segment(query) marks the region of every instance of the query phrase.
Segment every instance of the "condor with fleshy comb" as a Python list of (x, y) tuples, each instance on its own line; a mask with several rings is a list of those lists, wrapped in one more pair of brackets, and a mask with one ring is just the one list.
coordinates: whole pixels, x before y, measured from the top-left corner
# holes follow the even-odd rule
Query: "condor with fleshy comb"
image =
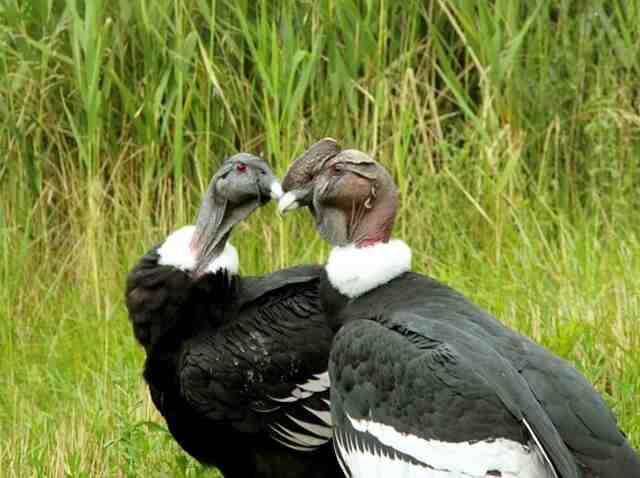
[(286, 269), (261, 277), (241, 277), (238, 273), (238, 253), (228, 240), (234, 226), (272, 198), (281, 195), (280, 184), (265, 162), (252, 155), (241, 153), (227, 159), (208, 187), (195, 224), (178, 230), (143, 256), (129, 273), (126, 288), (126, 302), (135, 335), (147, 353), (144, 371), (153, 402), (165, 419), (172, 435), (184, 450), (201, 462), (217, 466), (226, 478), (323, 478), (341, 475), (330, 441), (331, 429), (327, 359), (332, 334), (320, 309), (317, 287), (321, 268), (309, 266)]
[[(403, 241), (390, 239), (399, 197), (391, 175), (367, 155), (357, 150), (344, 150), (318, 161), (314, 156), (303, 156), (292, 164), (283, 182), (285, 193), (278, 204), (281, 213), (304, 205), (312, 209), (319, 233), (333, 245), (320, 285), (322, 305), (333, 331), (337, 331), (330, 353), (331, 405), (334, 433), (334, 447), (347, 476), (352, 477), (543, 477), (640, 477), (640, 460), (617, 425), (615, 417), (596, 390), (572, 365), (507, 327), (454, 290), (426, 276), (411, 272), (411, 250)], [(326, 139), (321, 141), (327, 148), (334, 140)]]

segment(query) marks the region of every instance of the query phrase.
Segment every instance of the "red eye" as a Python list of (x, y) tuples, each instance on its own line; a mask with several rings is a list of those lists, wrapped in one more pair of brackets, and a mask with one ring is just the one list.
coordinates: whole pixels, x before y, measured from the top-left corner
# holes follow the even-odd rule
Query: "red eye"
[(238, 163), (236, 166), (236, 170), (239, 172), (245, 172), (247, 169), (247, 165), (243, 163)]
[(335, 164), (331, 166), (331, 173), (334, 174), (338, 174), (342, 173), (343, 169), (343, 166), (340, 164)]

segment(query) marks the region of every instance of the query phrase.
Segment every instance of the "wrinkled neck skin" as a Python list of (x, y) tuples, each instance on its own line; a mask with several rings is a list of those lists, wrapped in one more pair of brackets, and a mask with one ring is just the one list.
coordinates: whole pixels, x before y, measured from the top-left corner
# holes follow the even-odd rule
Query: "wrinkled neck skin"
[[(196, 262), (195, 266), (190, 272), (194, 279), (198, 279), (207, 273), (211, 273), (220, 270), (228, 269), (229, 265), (225, 261), (221, 260), (226, 251), (228, 246), (233, 247), (228, 241), (232, 228), (229, 228), (228, 232), (222, 235), (216, 242), (211, 244), (206, 247), (202, 245), (202, 240), (198, 240), (198, 226), (196, 225), (192, 239), (189, 244), (189, 246), (195, 258)], [(233, 271), (229, 270), (230, 274), (236, 274), (237, 268)]]
[[(396, 193), (391, 193), (386, 197), (379, 197), (375, 205), (362, 216), (360, 221), (355, 221), (351, 240), (345, 245), (335, 242), (325, 267), (327, 281), (331, 287), (325, 287), (323, 295), (330, 315), (334, 314), (349, 301), (353, 300), (382, 286), (411, 269), (411, 250), (403, 241), (389, 239), (397, 205)], [(343, 213), (343, 222), (347, 222)]]
[(189, 247), (196, 258), (195, 266), (190, 272), (194, 278), (198, 278), (204, 274), (214, 272), (220, 269), (225, 269), (231, 274), (237, 274), (238, 268), (237, 252), (227, 241), (233, 227), (253, 213), (261, 204), (260, 195), (239, 202), (229, 199), (227, 195), (221, 195), (217, 193), (215, 180), (209, 188), (199, 212), (194, 232)]
[(227, 242), (231, 228), (226, 234), (222, 234), (217, 240), (211, 241), (209, 236), (215, 236), (220, 228), (213, 218), (223, 216), (226, 209), (226, 201), (213, 197), (207, 196), (203, 202), (199, 210), (189, 247), (200, 263), (204, 260), (204, 256), (208, 254), (212, 261), (221, 254)]
[(389, 242), (397, 208), (398, 199), (396, 192), (388, 193), (379, 199), (372, 208), (363, 217), (355, 226), (352, 233), (351, 243), (357, 248), (369, 247), (376, 244)]
[[(215, 272), (220, 269), (227, 269), (232, 274), (237, 274), (237, 252), (228, 243), (228, 239), (233, 228), (236, 224), (250, 215), (259, 205), (259, 201), (249, 201), (243, 204), (235, 205), (223, 198), (218, 197), (215, 193), (208, 194), (199, 211), (189, 248), (195, 257), (195, 266), (189, 271), (194, 278), (198, 278), (206, 273)], [(229, 262), (229, 255), (236, 255), (235, 264)]]
[(348, 211), (343, 210), (336, 207), (314, 204), (314, 209), (319, 212), (316, 215), (316, 226), (319, 233), (323, 238), (334, 246), (341, 247), (352, 245), (358, 248), (368, 247), (380, 243), (385, 243), (389, 241), (396, 213), (398, 200), (396, 192), (390, 192), (380, 196), (370, 208), (363, 206), (353, 207)]
[(176, 231), (169, 236), (158, 250), (159, 256), (159, 264), (173, 266), (190, 274), (192, 278), (197, 279), (208, 273), (214, 273), (221, 270), (226, 271), (230, 277), (238, 273), (239, 263), (237, 251), (228, 241), (229, 236), (234, 225), (248, 215), (258, 207), (257, 203), (249, 203), (235, 207), (229, 205), (227, 201), (211, 195), (204, 200), (199, 212), (195, 226), (186, 226)]

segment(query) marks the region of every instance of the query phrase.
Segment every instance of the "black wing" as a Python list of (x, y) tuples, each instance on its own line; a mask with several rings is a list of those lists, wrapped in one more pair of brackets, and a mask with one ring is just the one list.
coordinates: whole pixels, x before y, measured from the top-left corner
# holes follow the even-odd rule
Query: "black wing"
[(156, 246), (144, 254), (128, 274), (125, 291), (125, 302), (136, 339), (143, 345), (148, 352), (153, 344), (175, 326), (177, 318), (177, 312), (189, 297), (191, 280), (185, 272), (170, 266), (158, 265), (159, 256), (157, 251), (159, 246)]
[(567, 446), (575, 455), (587, 476), (608, 477), (629, 476), (640, 477), (640, 460), (619, 428), (615, 416), (597, 391), (573, 365), (541, 347), (522, 335), (508, 328), (453, 289), (428, 277), (413, 273), (408, 273), (397, 279), (388, 287), (381, 288), (369, 297), (364, 296), (344, 311), (351, 316), (365, 316), (372, 309), (379, 309), (378, 304), (386, 304), (387, 309), (410, 306), (431, 320), (444, 322), (476, 336), (486, 342), (511, 363), (526, 381), (530, 389), (557, 429)]
[(173, 266), (159, 264), (158, 245), (146, 253), (131, 270), (127, 277), (125, 300), (135, 337), (145, 348), (147, 354), (161, 341), (174, 343), (189, 334), (194, 335), (197, 331), (216, 327), (234, 312), (230, 306), (238, 300), (239, 279), (222, 270), (195, 280), (188, 273)]
[[(490, 476), (502, 466), (509, 467), (514, 476), (531, 476), (534, 470), (565, 478), (579, 476), (575, 461), (551, 422), (530, 391), (525, 381), (509, 363), (484, 342), (447, 324), (430, 321), (418, 316), (396, 312), (391, 318), (380, 323), (368, 320), (356, 320), (346, 325), (336, 336), (330, 358), (330, 373), (332, 381), (332, 413), (335, 429), (334, 446), (348, 476), (391, 476), (404, 473), (408, 476), (428, 476), (428, 470), (448, 471), (466, 476)], [(501, 443), (508, 443), (492, 467), (491, 455)], [(541, 451), (541, 457), (525, 454), (529, 446)], [(463, 448), (454, 448), (462, 442), (467, 442)], [(518, 442), (524, 446), (517, 450)]]
[[(631, 476), (640, 478), (640, 459), (618, 427), (617, 419), (602, 397), (590, 382), (569, 362), (555, 355), (527, 338), (508, 328), (455, 291), (434, 281), (437, 286), (431, 288), (439, 290), (432, 310), (424, 310), (427, 315), (449, 321), (456, 315), (462, 320), (453, 323), (467, 330), (473, 326), (473, 334), (492, 344), (493, 348), (509, 361), (526, 381), (537, 400), (548, 415), (569, 449), (574, 453), (586, 476), (607, 477)], [(447, 310), (444, 319), (437, 307)]]
[(539, 402), (548, 414), (569, 448), (573, 451), (585, 470), (586, 476), (609, 477), (626, 476), (640, 478), (640, 460), (618, 427), (616, 418), (603, 399), (590, 383), (568, 362), (551, 354), (535, 344), (524, 342), (521, 347), (527, 349), (527, 354), (509, 357), (518, 365), (518, 369), (527, 382)]
[(297, 268), (278, 272), (256, 279), (244, 279), (240, 289), (243, 303), (235, 319), (212, 334), (195, 339), (187, 348), (183, 359), (180, 377), (182, 393), (193, 408), (204, 417), (215, 420), (232, 420), (235, 429), (253, 433), (263, 433), (285, 446), (298, 450), (313, 450), (328, 442), (332, 434), (330, 417), (327, 363), (332, 335), (321, 312), (317, 288), (319, 268)]

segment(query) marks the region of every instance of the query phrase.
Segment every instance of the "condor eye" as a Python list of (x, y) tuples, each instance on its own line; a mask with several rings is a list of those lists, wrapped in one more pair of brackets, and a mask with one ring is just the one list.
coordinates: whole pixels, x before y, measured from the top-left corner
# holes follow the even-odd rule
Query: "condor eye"
[(247, 165), (243, 163), (237, 163), (236, 167), (236, 171), (237, 171), (241, 173), (245, 172), (247, 169)]
[(341, 174), (343, 172), (344, 168), (342, 165), (343, 164), (336, 163), (330, 167), (330, 172), (335, 175)]

